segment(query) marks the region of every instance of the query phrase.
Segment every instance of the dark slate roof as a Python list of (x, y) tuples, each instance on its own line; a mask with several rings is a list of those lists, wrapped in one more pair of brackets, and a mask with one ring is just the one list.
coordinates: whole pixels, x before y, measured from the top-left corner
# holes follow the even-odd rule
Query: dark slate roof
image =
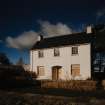
[(36, 49), (40, 49), (47, 48), (56, 47), (68, 45), (82, 44), (87, 43), (91, 43), (92, 39), (94, 36), (94, 34), (87, 34), (84, 32), (82, 33), (78, 33), (72, 34), (61, 36), (52, 37), (48, 38), (45, 38), (38, 42), (33, 46), (31, 50)]

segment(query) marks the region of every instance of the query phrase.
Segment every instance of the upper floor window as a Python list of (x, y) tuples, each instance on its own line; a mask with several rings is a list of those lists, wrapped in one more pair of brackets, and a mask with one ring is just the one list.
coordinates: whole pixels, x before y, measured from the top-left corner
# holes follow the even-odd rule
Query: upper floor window
[(76, 46), (74, 47), (72, 47), (72, 55), (77, 55), (78, 53), (78, 47)]
[(44, 70), (44, 66), (37, 66), (37, 75), (40, 76), (44, 76), (45, 72)]
[(43, 50), (39, 50), (38, 52), (38, 56), (39, 58), (44, 57), (44, 55)]
[(54, 48), (54, 56), (60, 56), (60, 53), (59, 48)]

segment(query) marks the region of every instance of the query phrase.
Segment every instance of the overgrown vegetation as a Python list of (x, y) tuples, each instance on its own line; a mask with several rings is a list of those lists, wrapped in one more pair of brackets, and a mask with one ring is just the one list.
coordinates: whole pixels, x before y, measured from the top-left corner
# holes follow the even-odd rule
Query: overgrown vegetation
[(8, 58), (5, 53), (1, 53), (0, 51), (0, 66), (1, 64), (6, 65), (10, 65), (11, 64)]
[(70, 81), (41, 81), (41, 87), (44, 88), (60, 88), (72, 90), (88, 91), (96, 90), (97, 86), (97, 82), (96, 81), (88, 80), (83, 81), (85, 80), (72, 80)]
[[(103, 96), (100, 100), (100, 98), (97, 98), (98, 93), (97, 95), (96, 93), (96, 96), (94, 96), (90, 97), (89, 94), (85, 95), (85, 97), (82, 93), (80, 94), (78, 95), (80, 96), (73, 97), (59, 96), (47, 95), (43, 94), (45, 95), (38, 94), (28, 93), (28, 92), (26, 93), (14, 92), (0, 91), (0, 105), (105, 105), (105, 101)], [(70, 92), (67, 94), (72, 94), (74, 93), (70, 93)], [(102, 95), (102, 91), (101, 93), (98, 95)]]

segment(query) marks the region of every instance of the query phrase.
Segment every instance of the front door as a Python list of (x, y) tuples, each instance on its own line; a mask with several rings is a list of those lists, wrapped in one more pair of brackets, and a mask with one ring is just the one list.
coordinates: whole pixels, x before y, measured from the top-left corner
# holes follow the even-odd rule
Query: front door
[(59, 76), (59, 70), (56, 68), (52, 70), (52, 80), (58, 80)]
[(52, 68), (52, 80), (59, 80), (59, 79), (60, 73), (59, 75), (61, 66), (55, 66), (53, 67)]

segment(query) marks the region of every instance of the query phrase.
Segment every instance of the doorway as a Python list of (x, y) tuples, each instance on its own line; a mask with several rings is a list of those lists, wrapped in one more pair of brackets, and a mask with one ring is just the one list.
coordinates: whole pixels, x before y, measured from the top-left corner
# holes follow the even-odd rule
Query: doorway
[(52, 69), (52, 80), (59, 80), (60, 76), (60, 72), (62, 67), (60, 66), (53, 66)]

